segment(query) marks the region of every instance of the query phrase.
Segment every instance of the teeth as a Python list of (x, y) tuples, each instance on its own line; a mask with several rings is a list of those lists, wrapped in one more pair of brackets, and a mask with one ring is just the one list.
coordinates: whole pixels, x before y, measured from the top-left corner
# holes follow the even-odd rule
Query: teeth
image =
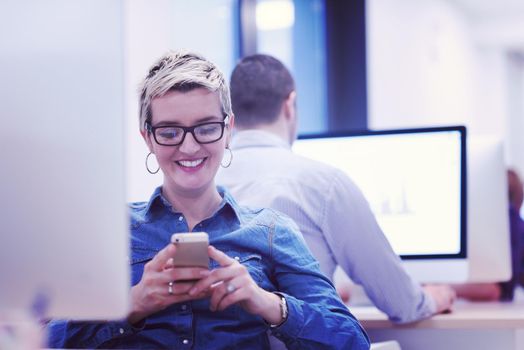
[(189, 161), (183, 160), (185, 161), (178, 161), (179, 164), (185, 167), (195, 167), (199, 165), (203, 162), (204, 159), (199, 159), (197, 160)]

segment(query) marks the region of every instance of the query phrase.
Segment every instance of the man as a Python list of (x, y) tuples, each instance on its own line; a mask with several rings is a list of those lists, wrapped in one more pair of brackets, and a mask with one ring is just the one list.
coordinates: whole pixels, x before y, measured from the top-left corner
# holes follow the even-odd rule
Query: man
[(255, 55), (244, 58), (234, 69), (231, 80), (232, 105), (236, 120), (237, 132), (233, 139), (232, 146), (234, 157), (231, 166), (218, 173), (217, 182), (228, 187), (242, 204), (253, 206), (268, 206), (283, 212), (296, 221), (309, 247), (320, 263), (322, 271), (331, 278), (336, 265), (340, 265), (353, 281), (362, 285), (372, 302), (394, 322), (403, 323), (419, 320), (449, 309), (455, 296), (454, 291), (448, 286), (427, 286), (423, 288), (412, 280), (402, 267), (399, 257), (394, 253), (376, 221), (365, 198), (353, 182), (341, 171), (322, 163), (307, 159), (292, 153), (291, 148), (297, 132), (296, 95), (293, 78), (280, 61), (268, 55)]

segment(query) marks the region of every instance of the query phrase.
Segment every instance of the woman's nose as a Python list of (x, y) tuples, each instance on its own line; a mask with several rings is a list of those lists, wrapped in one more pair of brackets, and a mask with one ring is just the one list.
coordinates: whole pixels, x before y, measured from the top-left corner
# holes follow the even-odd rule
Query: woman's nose
[(201, 146), (200, 145), (196, 140), (192, 133), (188, 132), (185, 136), (184, 140), (183, 141), (179, 146), (179, 151), (183, 152), (184, 153), (190, 154), (194, 153), (199, 150)]

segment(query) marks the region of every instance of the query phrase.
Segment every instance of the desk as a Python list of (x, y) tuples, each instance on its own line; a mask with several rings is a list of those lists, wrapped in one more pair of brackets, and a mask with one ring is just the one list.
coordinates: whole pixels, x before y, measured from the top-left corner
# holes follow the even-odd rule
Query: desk
[(390, 322), (385, 315), (373, 307), (350, 307), (351, 312), (359, 319), (373, 342), (389, 340), (396, 340), (400, 343), (402, 350), (417, 350), (426, 349), (439, 350), (462, 349), (501, 349), (505, 350), (516, 349), (524, 349), (524, 302), (503, 303), (495, 302), (478, 303), (459, 301), (453, 306), (453, 313), (437, 315), (429, 319), (406, 325), (396, 325)]

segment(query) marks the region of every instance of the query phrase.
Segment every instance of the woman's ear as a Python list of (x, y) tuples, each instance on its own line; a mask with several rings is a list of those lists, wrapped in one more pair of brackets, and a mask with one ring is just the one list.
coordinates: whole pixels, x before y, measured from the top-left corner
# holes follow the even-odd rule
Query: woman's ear
[(154, 153), (153, 151), (153, 147), (151, 137), (151, 133), (149, 132), (145, 129), (141, 129), (140, 132), (150, 152)]
[(233, 113), (229, 116), (229, 119), (226, 140), (226, 147), (228, 147), (230, 146), (233, 132), (234, 126), (235, 117)]

